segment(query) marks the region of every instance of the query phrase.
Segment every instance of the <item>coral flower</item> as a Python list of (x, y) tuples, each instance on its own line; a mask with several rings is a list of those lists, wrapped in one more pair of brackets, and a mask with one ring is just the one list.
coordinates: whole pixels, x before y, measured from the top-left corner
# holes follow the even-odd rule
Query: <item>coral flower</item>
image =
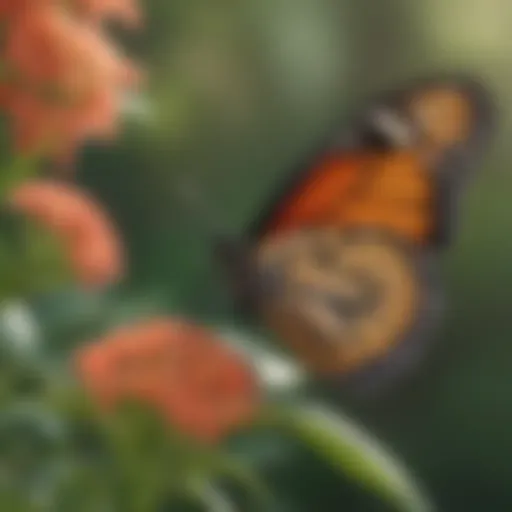
[(64, 96), (73, 98), (90, 90), (100, 84), (104, 86), (123, 86), (133, 75), (133, 71), (117, 52), (115, 46), (109, 42), (105, 34), (94, 29), (91, 25), (84, 23), (57, 5), (50, 4), (30, 9), (10, 23), (7, 30), (5, 57), (7, 64), (11, 66), (27, 81), (48, 85), (57, 84)]
[(78, 375), (92, 395), (103, 406), (111, 406), (123, 399), (139, 400), (153, 406), (163, 414), (170, 424), (199, 439), (212, 442), (217, 440), (253, 418), (259, 399), (259, 389), (253, 371), (241, 357), (230, 350), (210, 331), (184, 321), (167, 318), (158, 318), (133, 325), (122, 327), (103, 338), (81, 349), (76, 355)]
[(0, 0), (0, 20), (8, 19), (21, 13), (27, 9), (40, 5), (52, 3), (55, 3), (55, 0)]
[(108, 91), (99, 91), (72, 106), (49, 102), (36, 96), (19, 91), (13, 93), (8, 91), (3, 94), (7, 103), (6, 109), (12, 118), (12, 128), (14, 140), (17, 149), (22, 152), (50, 153), (64, 160), (71, 158), (80, 144), (86, 139), (110, 139), (115, 135), (118, 128), (118, 120), (119, 100)]
[(120, 278), (124, 269), (123, 254), (119, 238), (108, 216), (93, 199), (76, 187), (48, 180), (31, 180), (12, 190), (9, 200), (14, 209), (35, 220), (57, 235), (62, 241), (76, 276), (83, 285), (98, 286), (105, 285)]
[(136, 0), (0, 0), (0, 18), (11, 18), (21, 13), (25, 10), (32, 9), (39, 6), (52, 4), (69, 12), (77, 15), (85, 21), (90, 21), (94, 24), (100, 23), (105, 20), (117, 20), (126, 24), (131, 27), (136, 27), (140, 25), (141, 17), (141, 13)]
[(4, 107), (14, 126), (15, 141), (18, 148), (27, 151), (43, 151), (51, 153), (72, 153), (76, 146), (88, 139), (110, 137), (115, 134), (124, 94), (134, 88), (138, 81), (138, 74), (132, 65), (116, 51), (116, 47), (107, 39), (106, 35), (90, 24), (85, 23), (58, 4), (41, 2), (12, 19), (7, 26), (4, 60), (10, 81), (1, 93)]
[(75, 4), (80, 13), (81, 13), (94, 23), (99, 23), (106, 19), (109, 20), (118, 20), (131, 27), (136, 27), (140, 25), (141, 17), (141, 13), (135, 0), (75, 0)]

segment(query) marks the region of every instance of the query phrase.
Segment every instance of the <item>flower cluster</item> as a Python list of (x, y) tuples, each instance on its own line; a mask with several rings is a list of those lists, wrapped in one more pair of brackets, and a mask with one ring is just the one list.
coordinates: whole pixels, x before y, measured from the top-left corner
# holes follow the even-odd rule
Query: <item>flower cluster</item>
[[(137, 72), (110, 41), (105, 32), (103, 21), (117, 19), (134, 26), (139, 22), (139, 14), (134, 0), (0, 0), (0, 20), (5, 32), (2, 83), (0, 89), (0, 105), (11, 119), (18, 148), (40, 156), (63, 157), (73, 156), (78, 147), (91, 137), (110, 137), (115, 135), (123, 90), (137, 83)], [(171, 425), (203, 441), (216, 441), (236, 427), (252, 419), (259, 401), (259, 388), (255, 375), (244, 359), (229, 349), (209, 331), (185, 321), (167, 318), (158, 318), (138, 324), (125, 326), (86, 346), (76, 354), (77, 377), (97, 404), (108, 409), (125, 399), (143, 402), (156, 408)], [(122, 279), (125, 267), (123, 248), (118, 235), (105, 211), (96, 201), (78, 187), (55, 179), (32, 178), (12, 188), (7, 195), (8, 204), (15, 211), (56, 234), (61, 241), (79, 283), (83, 286), (103, 286)]]
[(115, 134), (124, 93), (137, 85), (139, 73), (110, 40), (104, 28), (103, 20), (118, 19), (134, 25), (139, 21), (139, 11), (132, 0), (0, 0), (0, 21), (5, 34), (3, 50), (0, 98), (3, 109), (11, 120), (15, 142), (18, 150), (47, 154), (63, 158), (70, 157), (81, 143), (92, 138), (102, 139), (111, 137)]
[(122, 327), (103, 338), (86, 346), (77, 354), (76, 365), (79, 376), (95, 399), (103, 406), (108, 408), (126, 399), (137, 400), (153, 405), (173, 425), (190, 435), (205, 441), (215, 441), (253, 418), (259, 401), (259, 388), (253, 371), (239, 355), (230, 350), (211, 332), (188, 322), (166, 318), (158, 318), (133, 325)]
[(56, 234), (61, 241), (70, 261), (75, 275), (82, 285), (95, 286), (117, 281), (123, 274), (124, 266), (122, 246), (117, 233), (110, 220), (101, 207), (95, 200), (78, 188), (51, 180), (35, 179), (23, 183), (12, 190), (9, 197), (11, 207)]

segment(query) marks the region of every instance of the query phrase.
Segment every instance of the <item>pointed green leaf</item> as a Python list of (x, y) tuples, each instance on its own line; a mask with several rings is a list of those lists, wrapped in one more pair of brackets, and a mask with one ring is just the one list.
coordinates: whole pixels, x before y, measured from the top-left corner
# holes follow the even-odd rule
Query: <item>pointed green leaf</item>
[(296, 437), (304, 442), (333, 467), (345, 475), (394, 504), (398, 510), (405, 512), (431, 512), (433, 508), (409, 472), (398, 459), (360, 426), (344, 415), (334, 413), (328, 409), (318, 405), (301, 405), (280, 411), (282, 429), (290, 431)]

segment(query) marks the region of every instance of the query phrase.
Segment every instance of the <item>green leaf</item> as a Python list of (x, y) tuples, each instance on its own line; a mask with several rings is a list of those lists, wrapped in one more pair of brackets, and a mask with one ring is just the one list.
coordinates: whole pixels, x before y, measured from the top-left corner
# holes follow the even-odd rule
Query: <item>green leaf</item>
[(307, 404), (282, 409), (277, 412), (277, 425), (305, 443), (336, 470), (388, 501), (399, 510), (405, 512), (430, 512), (434, 509), (410, 473), (398, 459), (360, 426), (347, 417), (332, 411), (319, 405)]

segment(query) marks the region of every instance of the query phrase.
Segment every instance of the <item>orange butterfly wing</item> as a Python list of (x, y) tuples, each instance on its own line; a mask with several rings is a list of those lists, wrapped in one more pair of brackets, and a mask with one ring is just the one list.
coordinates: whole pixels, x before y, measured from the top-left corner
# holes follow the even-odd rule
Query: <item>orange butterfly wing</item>
[(358, 196), (349, 199), (346, 204), (339, 208), (337, 220), (339, 225), (363, 227), (372, 227), (389, 232), (405, 240), (425, 245), (430, 242), (436, 219), (436, 209), (434, 194), (434, 178), (417, 157), (414, 153), (402, 152), (396, 152), (377, 156), (373, 159), (365, 185)]
[(292, 190), (276, 208), (262, 235), (276, 235), (292, 230), (314, 226), (359, 227), (374, 228), (387, 231), (407, 240), (426, 244), (434, 226), (435, 208), (433, 193), (433, 178), (424, 167), (414, 153), (396, 151), (388, 153), (364, 153), (330, 156), (308, 174), (307, 178)]
[(325, 158), (312, 170), (308, 174), (304, 180), (282, 199), (282, 203), (278, 204), (261, 234), (275, 234), (297, 229), (328, 223), (334, 219), (341, 205), (346, 200), (357, 183), (361, 169), (366, 159), (363, 153), (348, 156), (332, 155)]

